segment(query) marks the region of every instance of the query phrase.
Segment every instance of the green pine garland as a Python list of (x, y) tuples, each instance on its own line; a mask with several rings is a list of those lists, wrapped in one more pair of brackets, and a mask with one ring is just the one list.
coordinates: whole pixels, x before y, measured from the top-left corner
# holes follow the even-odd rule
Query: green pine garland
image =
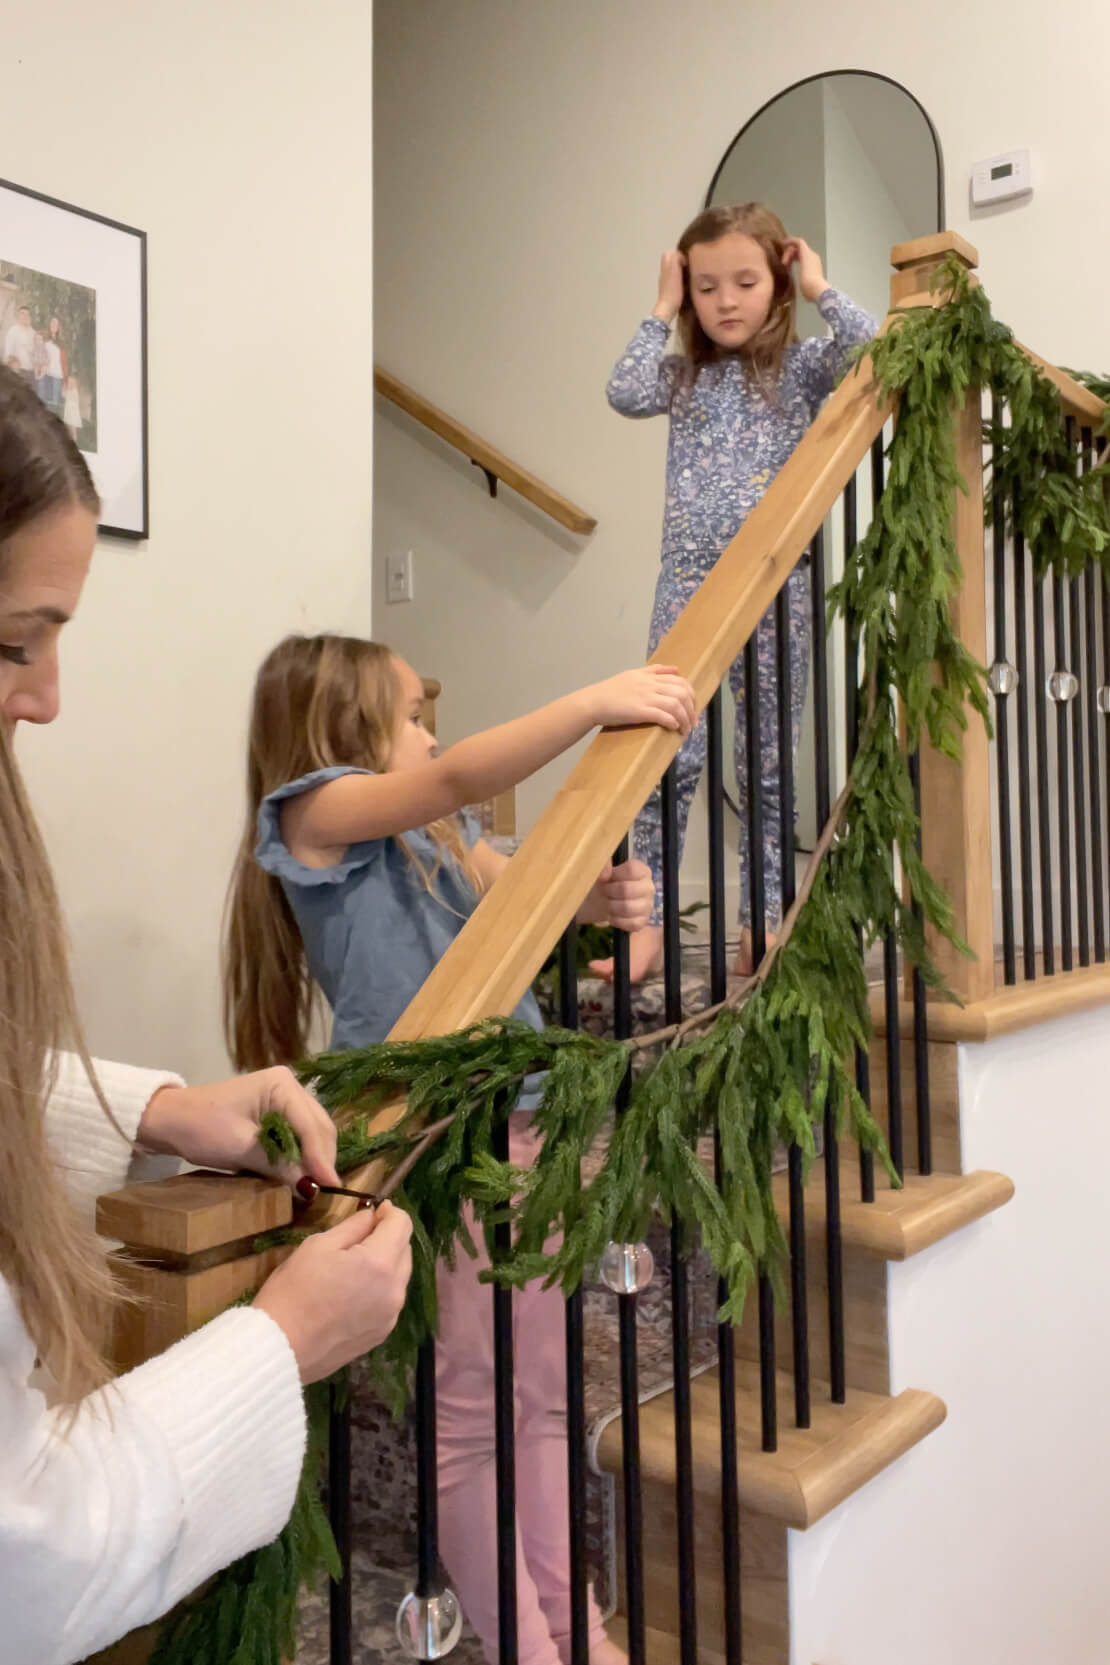
[(342, 1569), (321, 1496), (326, 1467), (330, 1383), (315, 1383), (305, 1390), (308, 1431), (306, 1455), (290, 1520), (276, 1539), (222, 1570), (194, 1599), (175, 1608), (162, 1623), (150, 1665), (282, 1665), (295, 1657), (297, 1604), (301, 1589), (325, 1570), (332, 1579), (339, 1579)]
[[(757, 1268), (780, 1276), (787, 1250), (772, 1194), (772, 1157), (783, 1144), (798, 1144), (808, 1163), (825, 1113), (891, 1167), (885, 1143), (855, 1085), (849, 1061), (870, 1039), (867, 990), (859, 949), (893, 932), (908, 961), (940, 988), (924, 946), (926, 923), (956, 944), (951, 905), (922, 865), (908, 759), (924, 732), (941, 752), (957, 758), (968, 706), (989, 721), (984, 673), (952, 630), (948, 604), (962, 577), (951, 515), (958, 477), (952, 416), (975, 387), (987, 388), (1009, 407), (1010, 425), (991, 427), (995, 491), (1011, 530), (1016, 516), (1037, 572), (1075, 573), (1110, 550), (1105, 467), (1079, 478), (1053, 386), (1020, 350), (956, 261), (941, 269), (944, 305), (911, 311), (868, 349), (879, 392), (899, 405), (886, 488), (872, 523), (829, 598), (829, 617), (848, 616), (862, 644), (860, 749), (798, 904), (742, 1001), (655, 1038), (620, 1042), (498, 1018), (460, 1034), (318, 1056), (299, 1070), (329, 1109), (346, 1114), (337, 1162), (341, 1172), (380, 1156), (409, 1167), (397, 1199), (413, 1216), (415, 1271), (401, 1322), (370, 1360), (380, 1388), (397, 1411), (407, 1399), (418, 1345), (436, 1326), (435, 1264), (476, 1249), (461, 1217), (468, 1204), (491, 1245), (492, 1277), (517, 1285), (539, 1276), (573, 1290), (609, 1242), (639, 1239), (654, 1210), (697, 1232), (727, 1291), (722, 1316), (738, 1321)], [(166, 1626), (153, 1665), (277, 1665), (290, 1654), (297, 1588), (334, 1554), (317, 1499), (325, 1397), (310, 1389), (312, 1437), (294, 1518), (275, 1543), (229, 1568)], [(546, 1072), (536, 1124), (544, 1139), (535, 1167), (522, 1173), (491, 1155), (493, 1140), (528, 1075)], [(606, 1128), (615, 1096), (628, 1077), (629, 1097), (594, 1179), (580, 1183), (581, 1161)], [(408, 1096), (405, 1114), (389, 1132), (369, 1132), (373, 1110), (398, 1093)], [(266, 1128), (273, 1160), (289, 1162), (291, 1131), (278, 1120)], [(698, 1161), (698, 1141), (716, 1134), (723, 1159), (716, 1179)], [(506, 1254), (492, 1253), (492, 1226), (510, 1219), (515, 1246)], [(917, 912), (893, 881), (895, 848)]]

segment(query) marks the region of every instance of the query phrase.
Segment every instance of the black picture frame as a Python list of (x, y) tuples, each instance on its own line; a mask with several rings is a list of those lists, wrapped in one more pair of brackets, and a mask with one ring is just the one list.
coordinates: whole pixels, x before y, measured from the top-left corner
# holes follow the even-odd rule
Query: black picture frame
[(149, 538), (148, 342), (147, 337), (147, 235), (141, 229), (8, 180), (0, 179), (0, 360), (24, 375), (67, 425), (86, 458), (102, 500), (101, 534), (138, 541)]

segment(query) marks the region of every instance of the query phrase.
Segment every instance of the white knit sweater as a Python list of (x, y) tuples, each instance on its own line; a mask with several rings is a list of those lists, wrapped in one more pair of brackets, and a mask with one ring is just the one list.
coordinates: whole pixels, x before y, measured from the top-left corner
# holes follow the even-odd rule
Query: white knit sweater
[[(250, 1307), (231, 1311), (83, 1402), (71, 1431), (63, 1435), (35, 1373), (35, 1350), (9, 1286), (0, 1278), (0, 1665), (71, 1665), (167, 1610), (219, 1568), (275, 1537), (289, 1516), (303, 1459), (305, 1426), (297, 1364), (283, 1332), (265, 1314)], [(47, 1113), (51, 1141), (83, 1208), (133, 1177), (132, 1152), (106, 1120), (76, 1059), (65, 1057)], [(109, 1063), (97, 1065), (101, 1084), (121, 1126), (133, 1139), (145, 1107), (159, 1086), (181, 1084), (176, 1076)]]

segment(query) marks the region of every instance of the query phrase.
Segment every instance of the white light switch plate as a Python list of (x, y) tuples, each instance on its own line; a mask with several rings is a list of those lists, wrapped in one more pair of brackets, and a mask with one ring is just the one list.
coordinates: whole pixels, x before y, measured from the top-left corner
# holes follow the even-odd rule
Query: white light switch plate
[(392, 554), (387, 557), (387, 603), (392, 604), (413, 601), (413, 554), (410, 550)]

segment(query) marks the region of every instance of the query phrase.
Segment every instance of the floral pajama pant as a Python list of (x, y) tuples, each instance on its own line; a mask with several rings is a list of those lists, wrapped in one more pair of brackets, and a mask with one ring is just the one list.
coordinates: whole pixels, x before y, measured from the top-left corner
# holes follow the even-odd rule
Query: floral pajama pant
[[(770, 930), (781, 924), (783, 860), (793, 852), (783, 850), (780, 813), (777, 633), (774, 605), (760, 621), (757, 630), (757, 700), (760, 742), (760, 792), (762, 812), (765, 919)], [(649, 653), (654, 653), (719, 556), (716, 552), (684, 552), (664, 557), (656, 589), (649, 639)], [(808, 562), (794, 569), (786, 584), (790, 642), (790, 695), (792, 746), (797, 751), (808, 681), (811, 640), (811, 594)], [(736, 705), (734, 759), (741, 814), (739, 835), (740, 925), (751, 922), (748, 804), (750, 788), (746, 727), (747, 681), (743, 654), (730, 666), (729, 683)], [(706, 762), (706, 722), (704, 714), (678, 753), (676, 791), (680, 860), (690, 806)], [(653, 924), (662, 921), (662, 833), (660, 795), (657, 787), (638, 818), (633, 839), (635, 855), (650, 867), (657, 888)]]

